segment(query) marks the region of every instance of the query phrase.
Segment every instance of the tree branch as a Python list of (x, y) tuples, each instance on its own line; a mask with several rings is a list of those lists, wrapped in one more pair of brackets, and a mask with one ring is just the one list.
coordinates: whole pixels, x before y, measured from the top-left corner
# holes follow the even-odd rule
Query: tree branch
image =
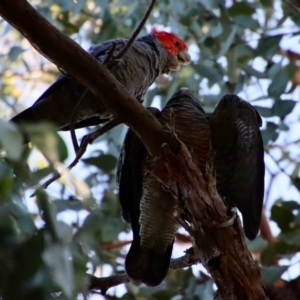
[(300, 12), (300, 6), (298, 1), (291, 1), (283, 0), (283, 2), (284, 2), (288, 5), (293, 9), (297, 11), (299, 14)]
[(121, 50), (119, 54), (115, 55), (117, 56), (113, 58), (116, 59), (120, 59), (128, 50), (142, 29), (150, 15), (153, 8), (155, 4), (156, 0), (151, 0), (151, 2), (144, 16), (136, 29), (133, 33), (130, 39), (123, 49)]
[(196, 255), (211, 274), (218, 288), (218, 299), (234, 299), (262, 300), (267, 298), (258, 270), (245, 244), (244, 236), (238, 217), (232, 226), (218, 229), (218, 224), (222, 224), (229, 219), (226, 206), (218, 194), (215, 185), (215, 179), (209, 166), (205, 177), (198, 170), (185, 146), (180, 144), (178, 140), (164, 132), (161, 125), (150, 112), (134, 99), (106, 68), (89, 55), (76, 43), (62, 34), (42, 17), (24, 0), (1, 0), (0, 5), (0, 15), (21, 32), (37, 50), (83, 84), (97, 96), (115, 117), (120, 117), (141, 139), (149, 152), (156, 157), (156, 163), (148, 166), (150, 171), (167, 187), (177, 200), (179, 204), (178, 210), (190, 226)]
[[(116, 286), (123, 283), (129, 282), (130, 280), (126, 273), (122, 273), (120, 274), (114, 275), (112, 276), (99, 278), (95, 276), (91, 275), (88, 277), (90, 277), (89, 284), (89, 290), (100, 290), (102, 295), (104, 295), (109, 288)], [(200, 262), (196, 255), (195, 254), (192, 248), (191, 248), (187, 250), (185, 255), (175, 259), (172, 259), (170, 265), (169, 270), (173, 270), (180, 269), (185, 267), (189, 267)]]

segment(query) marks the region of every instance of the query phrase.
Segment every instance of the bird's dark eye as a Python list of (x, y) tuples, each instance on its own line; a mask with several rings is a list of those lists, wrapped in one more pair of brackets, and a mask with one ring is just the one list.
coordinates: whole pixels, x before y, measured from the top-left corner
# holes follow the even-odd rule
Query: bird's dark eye
[(180, 45), (180, 44), (177, 40), (175, 43), (175, 45), (178, 49)]

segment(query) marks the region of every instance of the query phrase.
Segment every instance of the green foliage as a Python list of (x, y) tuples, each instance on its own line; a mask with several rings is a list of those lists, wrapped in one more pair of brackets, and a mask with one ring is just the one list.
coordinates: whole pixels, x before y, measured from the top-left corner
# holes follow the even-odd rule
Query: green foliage
[(107, 173), (114, 170), (116, 166), (117, 162), (117, 158), (112, 155), (108, 154), (98, 154), (98, 156), (95, 156), (85, 159), (82, 160), (85, 164), (90, 165), (96, 166), (97, 167), (104, 172), (108, 172)]
[(263, 281), (267, 284), (272, 284), (276, 282), (276, 280), (280, 279), (281, 275), (288, 269), (288, 266), (274, 266), (262, 271), (262, 277)]
[(3, 145), (3, 149), (5, 149), (10, 159), (17, 160), (19, 159), (21, 155), (22, 140), (22, 136), (18, 131), (16, 127), (12, 124), (7, 123), (2, 120), (0, 120), (0, 134), (1, 144)]
[(284, 201), (281, 199), (276, 201), (271, 210), (271, 220), (275, 221), (277, 225), (281, 230), (281, 232), (278, 236), (275, 242), (265, 247), (264, 248), (261, 255), (261, 262), (265, 265), (269, 266), (281, 258), (291, 259), (296, 252), (300, 251), (300, 226), (299, 217), (300, 206), (298, 202), (294, 201)]
[[(1, 42), (0, 137), (1, 152), (0, 167), (0, 293), (4, 299), (75, 299), (78, 294), (87, 298), (88, 279), (86, 275), (87, 270), (92, 272), (109, 265), (113, 274), (124, 270), (123, 262), (127, 249), (111, 247), (128, 239), (129, 227), (121, 219), (115, 180), (117, 161), (125, 131), (125, 126), (119, 126), (98, 139), (92, 152), (87, 153), (79, 165), (54, 184), (45, 192), (38, 189), (40, 184), (73, 159), (74, 155), (68, 134), (60, 136), (50, 124), (25, 125), (19, 129), (5, 121), (32, 103), (55, 79), (58, 74), (58, 69), (41, 57), (12, 26), (1, 20), (0, 25)], [(247, 244), (251, 251), (261, 253), (260, 264), (264, 281), (269, 284), (275, 282), (294, 263), (300, 248), (300, 223), (299, 128), (298, 86), (297, 75), (299, 59), (284, 50), (296, 50), (290, 47), (294, 38), (298, 47), (299, 31), (299, 14), (281, 1), (225, 1), (163, 0), (157, 2), (153, 12), (148, 21), (148, 25), (168, 26), (190, 45), (193, 63), (168, 77), (159, 78), (146, 96), (144, 104), (149, 107), (154, 99), (161, 107), (181, 87), (189, 87), (201, 100), (206, 111), (210, 113), (225, 93), (236, 93), (252, 103), (264, 119), (262, 130), (263, 139), (266, 149), (266, 165), (267, 210), (278, 229), (278, 235), (273, 243), (269, 244), (261, 237)], [(34, 4), (36, 9), (55, 26), (84, 46), (118, 37), (129, 38), (147, 8), (149, 1), (109, 0), (47, 0), (35, 0)], [(116, 295), (121, 299), (213, 299), (214, 292), (212, 280), (205, 275), (195, 276), (191, 269), (171, 271), (163, 284), (155, 288), (125, 284), (125, 295)], [(24, 134), (30, 137), (33, 142), (31, 146), (21, 146)], [(28, 197), (37, 189), (35, 197)]]

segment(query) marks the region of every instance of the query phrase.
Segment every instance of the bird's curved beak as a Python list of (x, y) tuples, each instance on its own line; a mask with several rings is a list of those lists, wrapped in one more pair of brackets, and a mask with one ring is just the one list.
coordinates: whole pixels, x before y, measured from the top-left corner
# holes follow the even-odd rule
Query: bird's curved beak
[(180, 64), (185, 65), (189, 64), (191, 61), (191, 57), (187, 51), (185, 49), (184, 51), (180, 51), (177, 56), (177, 58)]
[[(172, 56), (169, 58), (168, 65), (168, 70), (171, 71), (176, 71), (180, 69), (181, 65), (185, 65), (191, 62), (191, 57), (187, 51), (185, 50), (182, 51), (178, 52), (177, 56)], [(166, 71), (165, 73), (167, 73)]]

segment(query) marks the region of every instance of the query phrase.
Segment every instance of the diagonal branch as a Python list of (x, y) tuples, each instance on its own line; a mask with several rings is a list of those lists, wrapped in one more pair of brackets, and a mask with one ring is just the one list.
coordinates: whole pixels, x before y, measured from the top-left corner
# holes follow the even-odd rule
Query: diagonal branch
[[(89, 276), (89, 290), (100, 290), (102, 295), (105, 295), (107, 290), (112, 287), (116, 286), (123, 283), (129, 282), (130, 280), (126, 273), (122, 273), (120, 274), (114, 275), (112, 276), (99, 278), (92, 275)], [(172, 259), (170, 265), (169, 270), (174, 270), (192, 266), (200, 262), (196, 255), (195, 254), (192, 248), (185, 250), (186, 254), (178, 258), (174, 259)]]
[[(283, 2), (284, 2), (288, 5), (293, 9), (296, 10), (300, 15), (300, 6), (298, 1), (293, 1), (283, 0)], [(297, 6), (296, 4), (297, 2)]]

